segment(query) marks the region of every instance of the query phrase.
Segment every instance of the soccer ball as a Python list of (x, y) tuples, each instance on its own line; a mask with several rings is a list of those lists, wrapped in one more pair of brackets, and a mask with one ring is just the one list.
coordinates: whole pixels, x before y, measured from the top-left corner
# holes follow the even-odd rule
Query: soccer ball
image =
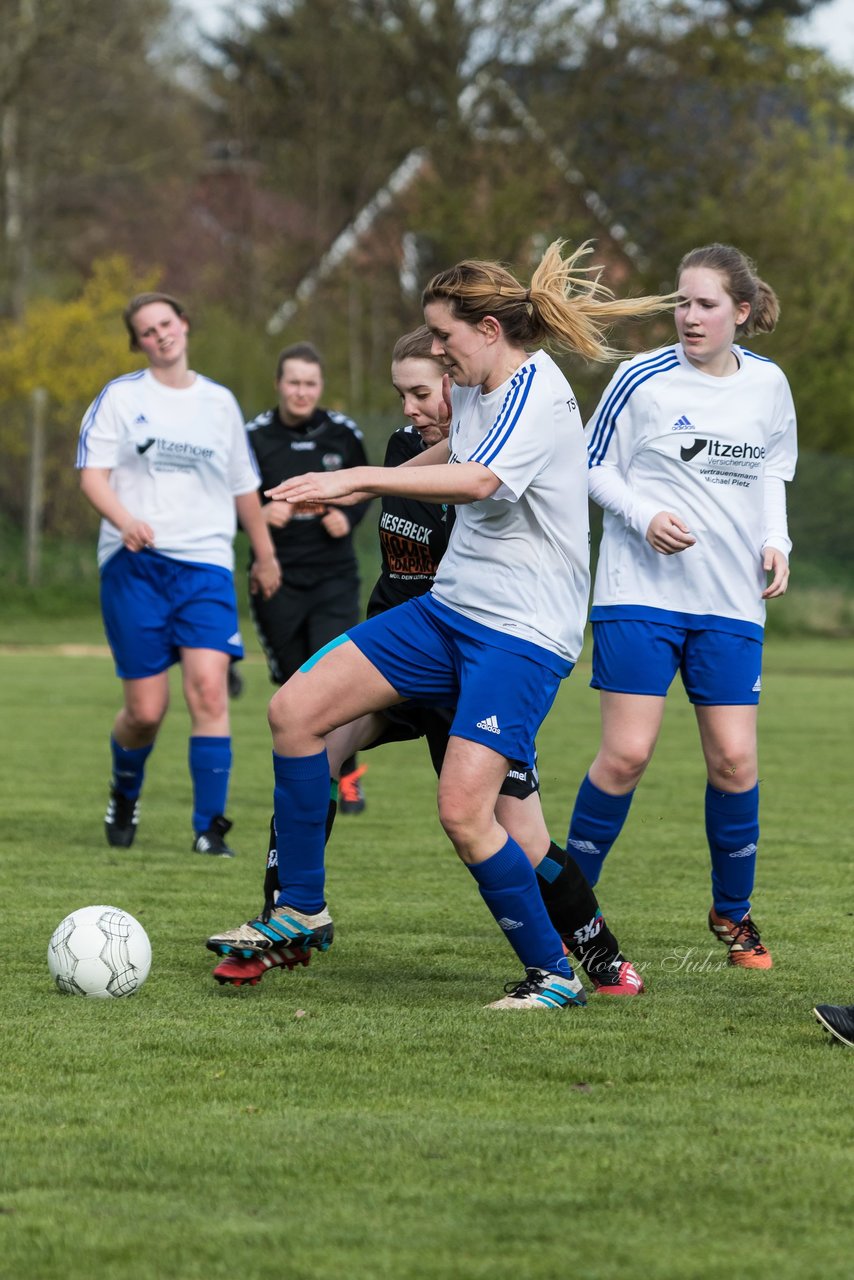
[(151, 962), (150, 942), (143, 926), (127, 912), (111, 906), (91, 906), (76, 910), (64, 918), (53, 932), (48, 947), (48, 967), (61, 993), (103, 998), (129, 996), (142, 985), (148, 975)]

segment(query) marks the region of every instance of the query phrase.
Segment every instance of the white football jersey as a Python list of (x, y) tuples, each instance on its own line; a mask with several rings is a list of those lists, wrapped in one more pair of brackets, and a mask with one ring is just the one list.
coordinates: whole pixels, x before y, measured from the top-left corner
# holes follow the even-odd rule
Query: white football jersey
[[(162, 385), (147, 368), (110, 381), (88, 408), (81, 424), (76, 466), (110, 470), (110, 485), (128, 512), (152, 525), (155, 551), (178, 560), (233, 568), (233, 541), (236, 530), (235, 497), (258, 489), (260, 478), (248, 445), (242, 414), (232, 392), (199, 374), (189, 388), (177, 389)], [(100, 566), (123, 545), (118, 530), (109, 521), (102, 519), (97, 557)]]
[(583, 427), (572, 389), (554, 361), (543, 351), (536, 352), (499, 388), (485, 395), (478, 388), (452, 387), (453, 418), (449, 441), (452, 462), (476, 461), (487, 467), (502, 483), (488, 499), (459, 505), (448, 548), (440, 563), (433, 588), (434, 597), (450, 608), (500, 633), (538, 646), (566, 662), (575, 663), (581, 648), (589, 589), (589, 531)]
[[(769, 478), (788, 482), (794, 475), (797, 454), (795, 410), (786, 377), (775, 363), (734, 346), (739, 368), (731, 377), (713, 377), (692, 366), (678, 344), (633, 358), (617, 368), (586, 431), (591, 494), (605, 506), (604, 526), (593, 596), (592, 620), (648, 617), (677, 625), (702, 626), (761, 638), (765, 618), (763, 548), (767, 540), (764, 486)], [(697, 541), (691, 548), (672, 556), (656, 552), (644, 538), (651, 518), (664, 509), (682, 518)]]

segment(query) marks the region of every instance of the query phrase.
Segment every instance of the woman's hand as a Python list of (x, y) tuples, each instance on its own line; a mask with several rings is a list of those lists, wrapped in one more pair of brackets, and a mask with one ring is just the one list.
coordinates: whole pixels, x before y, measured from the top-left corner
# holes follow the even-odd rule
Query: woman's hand
[(451, 393), (451, 381), (448, 374), (444, 374), (442, 381), (442, 403), (437, 424), (443, 427), (450, 426), (453, 416), (453, 411)]
[(289, 524), (296, 510), (295, 506), (285, 503), (270, 502), (262, 507), (264, 519), (270, 528), (284, 528)]
[(153, 547), (155, 540), (153, 529), (144, 521), (133, 518), (128, 523), (121, 527), (120, 531), (125, 548), (135, 553), (147, 547)]
[(646, 534), (646, 539), (656, 552), (667, 555), (676, 554), (690, 548), (696, 541), (685, 523), (672, 512), (662, 511), (656, 514), (650, 522)]
[(786, 593), (789, 577), (789, 566), (787, 558), (783, 552), (773, 547), (766, 547), (763, 554), (763, 568), (766, 573), (770, 573), (772, 577), (770, 582), (762, 594), (762, 599), (770, 599), (780, 597)]
[(264, 518), (270, 528), (283, 528), (288, 525), (294, 516), (301, 515), (324, 516), (327, 509), (325, 504), (305, 503), (273, 502), (263, 505)]
[(347, 536), (351, 528), (350, 522), (344, 512), (332, 506), (322, 518), (323, 527), (329, 536), (336, 539)]
[(276, 556), (272, 555), (253, 561), (249, 572), (249, 584), (251, 594), (261, 594), (264, 599), (268, 599), (277, 592), (281, 584), (281, 567)]
[(332, 500), (346, 497), (354, 491), (353, 474), (360, 468), (351, 468), (333, 472), (310, 472), (287, 480), (264, 493), (273, 502), (283, 501), (290, 504), (315, 503), (324, 504)]

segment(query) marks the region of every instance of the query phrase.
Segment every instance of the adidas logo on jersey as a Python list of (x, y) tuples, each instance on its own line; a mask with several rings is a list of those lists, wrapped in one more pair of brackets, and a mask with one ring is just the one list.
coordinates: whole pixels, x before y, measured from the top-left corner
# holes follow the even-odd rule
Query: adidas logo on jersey
[(480, 728), (486, 731), (499, 735), (501, 731), (497, 719), (496, 715), (491, 715), (482, 720), (477, 723), (476, 727)]
[(694, 425), (686, 415), (682, 415), (673, 423), (672, 431), (692, 430), (696, 429)]
[(134, 425), (148, 424), (148, 420), (144, 414), (140, 413), (134, 420)]

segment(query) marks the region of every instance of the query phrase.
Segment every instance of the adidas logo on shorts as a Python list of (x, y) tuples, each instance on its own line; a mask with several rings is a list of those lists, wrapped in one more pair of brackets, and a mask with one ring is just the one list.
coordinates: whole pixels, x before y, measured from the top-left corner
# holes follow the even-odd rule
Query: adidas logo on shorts
[(478, 722), (476, 726), (477, 727), (497, 735), (501, 733), (496, 715), (491, 715)]

